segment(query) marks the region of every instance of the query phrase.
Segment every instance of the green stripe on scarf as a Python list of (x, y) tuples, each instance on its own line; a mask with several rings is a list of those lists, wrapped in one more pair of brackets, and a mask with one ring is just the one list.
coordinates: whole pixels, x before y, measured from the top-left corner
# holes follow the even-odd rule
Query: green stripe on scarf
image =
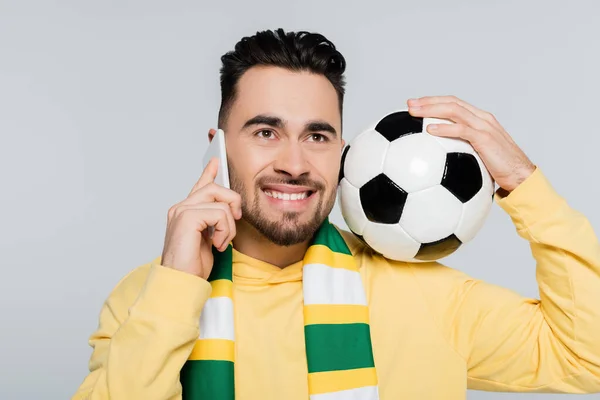
[(313, 239), (312, 245), (323, 245), (328, 247), (334, 252), (351, 255), (350, 251), (344, 240), (336, 228), (331, 224), (326, 221), (318, 231)]
[(208, 281), (211, 282), (216, 280), (223, 279), (232, 280), (232, 252), (230, 246), (225, 252), (220, 252), (215, 248), (213, 247), (212, 251), (214, 259), (214, 265), (209, 276)]
[(306, 342), (311, 344), (307, 348), (307, 355), (308, 369), (309, 373), (360, 368), (374, 367), (373, 357), (370, 340), (369, 325), (365, 324), (321, 324), (305, 326), (305, 330)]
[(182, 400), (210, 399), (229, 400), (235, 400), (235, 395), (234, 384), (229, 384), (223, 385), (222, 382), (234, 382), (234, 363), (227, 361), (201, 360), (191, 360), (186, 363), (181, 371), (181, 381), (184, 387)]

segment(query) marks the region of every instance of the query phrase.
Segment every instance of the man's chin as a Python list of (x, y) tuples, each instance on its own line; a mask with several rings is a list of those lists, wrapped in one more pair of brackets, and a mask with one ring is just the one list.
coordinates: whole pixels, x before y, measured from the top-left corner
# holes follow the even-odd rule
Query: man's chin
[(324, 192), (319, 191), (314, 193), (305, 201), (296, 202), (292, 201), (280, 201), (269, 197), (263, 192), (256, 196), (252, 207), (243, 207), (242, 214), (245, 221), (250, 225), (262, 236), (274, 244), (281, 246), (290, 246), (311, 240), (329, 213), (335, 201), (334, 195), (324, 208), (322, 197)]
[(280, 214), (279, 218), (270, 218), (265, 216), (261, 216), (257, 218), (245, 218), (248, 223), (255, 228), (258, 233), (274, 244), (281, 246), (290, 246), (305, 242), (311, 239), (320, 226), (322, 222), (314, 218), (314, 213), (312, 219), (303, 218), (302, 213), (285, 212)]

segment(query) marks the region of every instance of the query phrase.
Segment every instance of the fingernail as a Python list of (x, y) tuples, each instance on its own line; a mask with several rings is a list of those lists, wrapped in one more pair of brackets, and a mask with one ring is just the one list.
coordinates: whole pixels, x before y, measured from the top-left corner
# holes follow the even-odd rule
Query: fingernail
[(438, 125), (436, 124), (430, 124), (432, 125), (428, 125), (427, 129), (432, 132), (437, 131), (438, 127)]

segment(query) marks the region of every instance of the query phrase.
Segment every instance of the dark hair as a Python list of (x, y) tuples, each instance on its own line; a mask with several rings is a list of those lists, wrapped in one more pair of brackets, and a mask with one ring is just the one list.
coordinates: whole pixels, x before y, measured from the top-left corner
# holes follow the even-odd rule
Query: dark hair
[(304, 31), (286, 33), (281, 27), (275, 31), (270, 30), (260, 31), (252, 36), (242, 38), (235, 46), (233, 51), (228, 52), (221, 57), (222, 65), (220, 72), (221, 96), (221, 104), (219, 112), (219, 126), (223, 126), (228, 116), (237, 93), (236, 86), (241, 76), (249, 69), (254, 66), (275, 66), (284, 68), (294, 71), (306, 71), (324, 75), (334, 87), (338, 95), (340, 114), (342, 114), (345, 80), (343, 75), (346, 67), (345, 59), (332, 42), (319, 33), (311, 33)]

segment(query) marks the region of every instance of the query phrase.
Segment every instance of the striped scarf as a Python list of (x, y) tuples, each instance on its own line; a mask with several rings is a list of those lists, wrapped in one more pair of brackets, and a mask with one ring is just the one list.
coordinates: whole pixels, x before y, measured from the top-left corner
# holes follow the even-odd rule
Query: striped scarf
[[(335, 227), (326, 220), (315, 235), (303, 259), (304, 330), (308, 371), (308, 387), (311, 400), (344, 400), (349, 399), (378, 400), (377, 378), (371, 345), (368, 306), (361, 278), (354, 259), (342, 237)], [(200, 334), (180, 374), (184, 400), (235, 400), (234, 371), (234, 312), (232, 270), (232, 249), (231, 245), (223, 253), (214, 250), (214, 266), (209, 278), (212, 288), (212, 295), (203, 308), (200, 320)]]

